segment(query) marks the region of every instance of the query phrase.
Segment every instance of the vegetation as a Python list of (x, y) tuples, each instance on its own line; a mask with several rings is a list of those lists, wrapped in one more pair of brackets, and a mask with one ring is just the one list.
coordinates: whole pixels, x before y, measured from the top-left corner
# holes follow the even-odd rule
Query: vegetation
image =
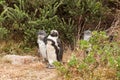
[[(120, 78), (120, 59), (120, 51), (119, 47), (120, 47), (119, 43), (112, 41), (114, 42), (109, 42), (108, 40), (108, 36), (106, 36), (105, 32), (97, 32), (95, 31), (91, 34), (93, 34), (93, 38), (92, 36), (89, 42), (82, 40), (80, 42), (80, 50), (84, 51), (84, 52), (75, 53), (72, 55), (70, 60), (64, 65), (56, 62), (55, 64), (58, 70), (62, 77), (63, 75), (64, 77), (64, 79), (67, 80), (74, 80), (72, 79), (79, 80), (81, 79), (86, 80), (86, 79), (93, 80), (108, 80), (106, 79), (119, 80)], [(85, 52), (89, 47), (90, 49), (87, 55), (86, 52)], [(84, 56), (84, 58), (83, 58), (77, 54), (83, 54)]]
[[(45, 30), (49, 35), (49, 33), (52, 29), (56, 29), (60, 33), (60, 37), (65, 47), (69, 47), (69, 45), (71, 49), (76, 49), (77, 46), (79, 48), (76, 53), (75, 51), (72, 55), (70, 59), (67, 63), (63, 64), (56, 62), (55, 61), (55, 65), (62, 78), (66, 80), (108, 80), (106, 79), (119, 80), (120, 78), (120, 51), (119, 47), (120, 47), (119, 43), (120, 43), (117, 39), (117, 41), (113, 40), (114, 41), (110, 42), (109, 43), (108, 36), (106, 36), (106, 32), (100, 30), (105, 30), (112, 26), (115, 20), (116, 14), (117, 14), (117, 10), (120, 10), (120, 1), (118, 0), (0, 0), (0, 55), (11, 54), (18, 54), (23, 55), (27, 53), (27, 54), (31, 54), (31, 52), (34, 56), (37, 52), (36, 45), (37, 47), (36, 39), (37, 41), (37, 35), (36, 33), (40, 30)], [(93, 36), (88, 42), (83, 40), (80, 40), (82, 36), (84, 30), (88, 30), (88, 29), (93, 31)], [(85, 53), (88, 52), (88, 54)]]
[[(61, 36), (60, 37), (63, 41), (61, 42), (65, 43), (64, 42), (68, 45), (75, 45), (77, 40), (81, 37), (81, 32), (86, 29), (91, 29), (91, 27), (87, 28), (84, 28), (88, 25), (86, 24), (90, 24), (90, 25), (94, 23), (96, 24), (94, 28), (95, 30), (95, 28), (99, 22), (100, 21), (107, 15), (104, 14), (108, 13), (110, 8), (107, 8), (107, 6), (104, 6), (105, 1), (93, 0), (76, 0), (78, 1), (72, 0), (48, 0), (50, 1), (44, 0), (4, 0), (0, 0), (0, 7), (1, 5), (0, 12), (0, 25), (9, 31), (9, 37), (5, 39), (7, 39), (14, 40), (18, 42), (25, 42), (23, 43), (27, 46), (32, 46), (36, 44), (36, 34), (39, 29), (44, 29), (48, 34), (50, 30), (53, 29), (57, 29), (59, 32)], [(112, 1), (110, 0), (111, 1), (106, 1), (108, 2)], [(103, 28), (105, 28), (104, 25)], [(106, 4), (108, 4), (107, 2)]]

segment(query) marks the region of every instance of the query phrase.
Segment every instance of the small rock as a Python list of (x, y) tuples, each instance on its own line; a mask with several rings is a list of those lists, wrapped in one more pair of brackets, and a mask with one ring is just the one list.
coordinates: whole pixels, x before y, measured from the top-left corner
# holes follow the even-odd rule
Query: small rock
[(6, 62), (13, 64), (21, 65), (22, 64), (26, 64), (33, 63), (38, 61), (38, 58), (36, 57), (31, 56), (27, 56), (13, 55), (5, 55), (5, 57), (4, 55), (2, 59), (5, 63)]

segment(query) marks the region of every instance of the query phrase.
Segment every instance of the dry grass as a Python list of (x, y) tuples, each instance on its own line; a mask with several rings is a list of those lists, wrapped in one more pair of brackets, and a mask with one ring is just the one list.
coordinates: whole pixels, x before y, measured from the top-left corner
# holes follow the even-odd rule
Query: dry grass
[(11, 40), (12, 41), (0, 41), (0, 56), (2, 56), (6, 54), (12, 54), (23, 55), (27, 55), (25, 54), (30, 55), (36, 55), (38, 51), (37, 48), (37, 46), (33, 48), (24, 47), (23, 48), (24, 44), (23, 42), (17, 43)]
[[(1, 61), (0, 64), (0, 80), (66, 80), (66, 78), (64, 78), (64, 76), (57, 75), (57, 71), (54, 69), (50, 69), (44, 68), (47, 66), (41, 62), (37, 62), (29, 64), (15, 65), (13, 65), (9, 63), (3, 62), (0, 60)], [(88, 75), (87, 74), (88, 73), (82, 72), (81, 71), (81, 75), (79, 75), (80, 73), (78, 75), (78, 72), (76, 72), (76, 69), (72, 69), (73, 77), (69, 80), (85, 80), (81, 77), (80, 77), (83, 73), (86, 74), (86, 75), (82, 76), (85, 77), (86, 80), (89, 79), (89, 80), (93, 80), (93, 77), (96, 77), (96, 79), (99, 78), (101, 80), (114, 80), (116, 76), (116, 70), (113, 69), (106, 66), (105, 67), (101, 66), (100, 66), (98, 67), (97, 68), (93, 70), (91, 75)], [(78, 50), (72, 51), (68, 49), (69, 50), (66, 50), (63, 56), (63, 63), (64, 61), (66, 66), (66, 64), (70, 58), (73, 53), (77, 55), (78, 57), (79, 55), (79, 59), (83, 59), (85, 55), (84, 54), (81, 50)], [(91, 79), (90, 77), (91, 76)]]
[[(57, 71), (54, 69), (48, 69), (46, 68), (46, 64), (44, 64), (41, 62), (40, 61), (26, 64), (19, 65), (17, 64), (12, 64), (6, 61), (4, 61), (1, 57), (0, 60), (0, 80), (62, 80), (62, 77), (61, 77), (57, 75)], [(68, 50), (66, 50), (63, 57), (63, 62), (67, 62), (68, 61), (70, 57), (73, 52), (74, 51)]]
[[(56, 77), (57, 75), (56, 71), (54, 70), (56, 69), (48, 69), (46, 68), (46, 64), (44, 64), (40, 61), (38, 61), (42, 59), (36, 59), (39, 60), (34, 62), (33, 60), (32, 64), (28, 58), (26, 61), (26, 58), (23, 62), (25, 63), (20, 65), (18, 64), (13, 64), (11, 63), (11, 59), (7, 60), (8, 59), (3, 60), (3, 56), (7, 55), (5, 54), (10, 54), (25, 55), (33, 55), (33, 56), (37, 55), (37, 50), (36, 48), (30, 49), (32, 50), (25, 52), (27, 53), (23, 52), (24, 51), (20, 48), (21, 44), (22, 43), (16, 43), (12, 41), (8, 42), (0, 41), (0, 46), (1, 44), (0, 49), (0, 80), (51, 80), (51, 79)], [(18, 58), (17, 60), (19, 60)], [(27, 64), (26, 62), (27, 60)]]
[[(46, 65), (40, 62), (28, 64), (18, 65), (11, 65), (13, 64), (2, 62), (0, 59), (0, 80), (65, 80), (64, 76), (57, 75), (57, 71), (54, 69), (45, 69)], [(70, 71), (74, 74), (72, 75), (73, 77), (69, 80), (93, 80), (93, 77), (97, 79), (95, 80), (116, 80), (116, 70), (107, 66), (99, 66), (90, 72), (92, 72), (91, 76), (90, 74), (89, 76), (86, 72), (82, 71), (80, 76), (77, 71), (76, 73), (76, 69), (72, 69), (72, 71)], [(80, 50), (78, 50), (72, 51), (68, 49), (68, 50), (63, 51), (65, 52), (63, 56), (63, 63), (64, 61), (66, 66), (66, 64), (70, 58), (73, 53), (78, 56), (79, 56), (79, 59), (82, 60), (84, 59), (86, 55)], [(2, 52), (3, 54), (1, 55), (4, 55), (4, 52), (1, 51), (3, 50), (6, 46), (7, 48), (6, 43), (2, 42), (2, 45), (0, 47), (0, 52)], [(119, 36), (120, 32), (120, 28), (118, 26), (115, 30), (114, 28), (114, 32), (118, 33)], [(120, 40), (120, 36), (115, 37), (116, 41), (119, 41)], [(36, 53), (37, 49), (35, 48), (30, 54)], [(18, 46), (17, 44), (13, 46), (17, 47), (14, 49), (16, 49), (20, 52), (19, 48), (16, 46)], [(85, 78), (80, 77), (83, 73), (86, 75), (82, 76)], [(90, 67), (92, 67), (91, 65)]]
[(48, 80), (52, 78), (56, 77), (56, 72), (53, 68), (53, 70), (45, 68), (45, 65), (42, 63), (41, 62), (28, 64), (20, 65), (13, 65), (9, 63), (5, 63), (1, 62), (0, 65), (0, 80)]

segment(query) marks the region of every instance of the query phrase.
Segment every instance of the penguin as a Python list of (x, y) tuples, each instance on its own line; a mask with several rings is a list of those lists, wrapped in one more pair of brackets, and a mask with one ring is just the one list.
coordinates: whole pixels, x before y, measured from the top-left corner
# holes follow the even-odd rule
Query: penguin
[[(88, 30), (84, 31), (84, 33), (83, 40), (88, 41), (89, 41), (92, 36), (92, 32), (89, 30)], [(85, 50), (86, 54), (88, 54), (91, 50), (91, 44), (88, 46), (90, 47)]]
[(87, 41), (89, 41), (90, 37), (92, 36), (92, 32), (90, 30), (86, 30), (85, 32), (84, 30), (84, 35), (83, 39)]
[(59, 34), (57, 30), (51, 30), (50, 34), (47, 38), (47, 42), (46, 46), (47, 50), (47, 55), (48, 61), (49, 63), (47, 67), (50, 68), (54, 68), (53, 62), (54, 63), (56, 61), (62, 62), (63, 53), (63, 49), (62, 44), (59, 38)]
[(40, 30), (38, 33), (37, 40), (38, 46), (39, 50), (38, 48), (39, 55), (41, 55), (43, 59), (43, 62), (47, 61), (47, 57), (46, 48), (46, 44), (47, 34), (44, 30)]

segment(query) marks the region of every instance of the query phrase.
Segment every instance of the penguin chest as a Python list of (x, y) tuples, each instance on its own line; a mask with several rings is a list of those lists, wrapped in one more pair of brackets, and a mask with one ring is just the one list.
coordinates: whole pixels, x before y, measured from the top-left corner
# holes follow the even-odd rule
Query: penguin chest
[(47, 43), (47, 47), (46, 45), (47, 49), (47, 55), (49, 63), (51, 64), (55, 61), (57, 61), (57, 57), (55, 48), (54, 47), (49, 40)]
[(42, 57), (46, 58), (46, 46), (44, 42), (42, 41), (38, 41), (39, 51), (42, 56)]
[(54, 47), (50, 41), (49, 40), (46, 46), (47, 48), (47, 53), (54, 54), (55, 54), (56, 51)]
[(89, 41), (90, 37), (92, 36), (90, 35), (84, 35), (84, 40)]

